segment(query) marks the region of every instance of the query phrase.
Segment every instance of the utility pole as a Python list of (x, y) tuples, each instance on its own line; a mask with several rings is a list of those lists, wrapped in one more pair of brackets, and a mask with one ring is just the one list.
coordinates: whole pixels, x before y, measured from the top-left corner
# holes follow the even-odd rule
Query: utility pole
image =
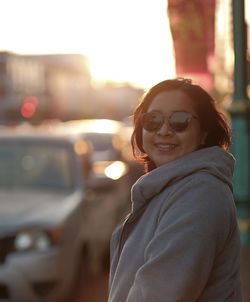
[(234, 92), (232, 105), (230, 109), (232, 120), (233, 136), (232, 151), (236, 159), (236, 168), (234, 182), (235, 197), (237, 206), (241, 236), (241, 241), (243, 245), (250, 244), (250, 102), (247, 95), (247, 45), (246, 25), (244, 11), (244, 0), (232, 0), (233, 18), (234, 53), (235, 60), (234, 65)]
[(233, 135), (232, 152), (236, 158), (236, 169), (234, 179), (234, 191), (237, 209), (241, 241), (241, 278), (244, 297), (244, 301), (250, 301), (250, 291), (249, 287), (250, 271), (250, 102), (247, 96), (247, 38), (244, 0), (232, 0), (234, 48), (234, 55), (235, 59), (234, 66), (234, 92), (232, 105), (230, 109), (232, 120)]

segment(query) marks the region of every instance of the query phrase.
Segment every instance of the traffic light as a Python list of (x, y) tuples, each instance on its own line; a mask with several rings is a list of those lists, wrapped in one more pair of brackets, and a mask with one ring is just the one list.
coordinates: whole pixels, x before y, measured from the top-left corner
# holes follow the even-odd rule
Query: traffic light
[(28, 119), (32, 118), (35, 114), (37, 110), (38, 101), (36, 97), (32, 96), (29, 96), (25, 98), (21, 106), (20, 111), (22, 117), (26, 119)]

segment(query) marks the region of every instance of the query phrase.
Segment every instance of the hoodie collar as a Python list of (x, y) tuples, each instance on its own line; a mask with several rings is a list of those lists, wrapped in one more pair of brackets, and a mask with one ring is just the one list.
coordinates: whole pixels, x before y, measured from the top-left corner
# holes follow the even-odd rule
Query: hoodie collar
[(219, 147), (215, 146), (212, 147), (201, 149), (188, 154), (165, 165), (159, 167), (139, 178), (132, 188), (132, 209), (133, 211), (141, 207), (146, 202), (150, 200), (164, 189), (164, 187), (168, 186), (189, 175), (202, 170), (218, 178), (229, 186), (232, 191), (233, 189), (232, 182), (235, 160), (231, 154)]

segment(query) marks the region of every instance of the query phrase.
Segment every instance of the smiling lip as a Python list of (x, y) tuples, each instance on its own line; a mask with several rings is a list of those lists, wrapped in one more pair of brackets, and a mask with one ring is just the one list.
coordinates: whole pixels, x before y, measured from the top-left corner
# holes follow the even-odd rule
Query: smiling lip
[(162, 152), (166, 151), (164, 152), (173, 151), (177, 146), (177, 144), (167, 143), (155, 143), (155, 147), (156, 147), (158, 151), (164, 151)]

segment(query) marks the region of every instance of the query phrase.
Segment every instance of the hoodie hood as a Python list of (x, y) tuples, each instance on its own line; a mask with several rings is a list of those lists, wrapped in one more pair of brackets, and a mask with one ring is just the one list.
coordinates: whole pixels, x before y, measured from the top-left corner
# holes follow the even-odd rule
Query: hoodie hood
[(165, 187), (170, 185), (191, 174), (202, 171), (210, 174), (219, 179), (230, 187), (231, 191), (233, 191), (232, 179), (234, 170), (235, 159), (231, 154), (219, 147), (216, 146), (212, 147), (201, 149), (188, 154), (165, 165), (159, 167), (139, 178), (132, 188), (132, 209), (133, 211), (141, 207), (146, 202), (152, 199), (156, 195), (162, 191)]

